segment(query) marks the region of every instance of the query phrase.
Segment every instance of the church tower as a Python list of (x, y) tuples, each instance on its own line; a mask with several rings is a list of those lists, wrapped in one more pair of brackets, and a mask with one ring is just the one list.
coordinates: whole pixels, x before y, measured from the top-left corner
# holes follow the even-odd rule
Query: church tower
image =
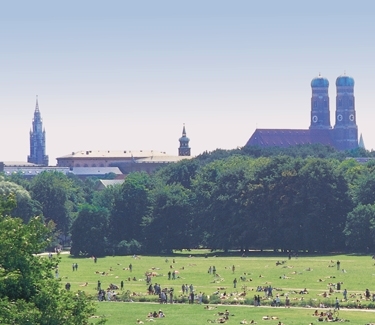
[(327, 130), (332, 129), (330, 121), (330, 117), (329, 98), (328, 91), (329, 83), (327, 79), (320, 75), (311, 81), (312, 94), (311, 101), (311, 105), (310, 130)]
[(354, 79), (348, 76), (344, 75), (337, 77), (336, 82), (337, 93), (336, 100), (336, 115), (335, 113), (336, 120), (334, 128), (334, 139), (336, 148), (340, 150), (348, 150), (358, 148), (358, 128), (356, 124), (355, 97), (354, 99)]
[(32, 122), (32, 130), (30, 130), (30, 154), (27, 161), (30, 163), (38, 164), (39, 165), (48, 166), (48, 157), (45, 153), (45, 131), (43, 128), (41, 115), (39, 109), (38, 100), (38, 96), (36, 99), (36, 104), (33, 121)]
[(180, 146), (178, 149), (178, 155), (181, 156), (190, 156), (191, 154), (191, 150), (189, 146), (189, 142), (190, 140), (186, 135), (185, 125), (183, 125), (182, 137), (179, 138)]

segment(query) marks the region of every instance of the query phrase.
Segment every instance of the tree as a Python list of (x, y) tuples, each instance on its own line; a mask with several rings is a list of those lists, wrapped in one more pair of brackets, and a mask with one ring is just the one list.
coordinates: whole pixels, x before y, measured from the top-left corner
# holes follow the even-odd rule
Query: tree
[(373, 170), (369, 170), (371, 171), (366, 170), (358, 180), (358, 182), (354, 192), (354, 197), (355, 203), (360, 204), (366, 205), (369, 204), (374, 204), (375, 202), (375, 171)]
[(53, 220), (55, 222), (57, 229), (66, 234), (69, 230), (71, 219), (71, 214), (75, 203), (74, 192), (76, 188), (72, 180), (71, 180), (62, 173), (45, 171), (34, 178), (31, 182), (31, 188), (32, 198), (41, 203), (43, 215), (47, 221)]
[(363, 205), (361, 204), (356, 207), (348, 214), (344, 232), (345, 237), (346, 241), (346, 245), (350, 250), (355, 251), (367, 251), (368, 247), (372, 252), (375, 247), (375, 205)]
[(342, 233), (344, 229), (347, 213), (352, 210), (352, 203), (348, 195), (348, 187), (344, 177), (338, 168), (338, 161), (323, 159), (309, 158), (299, 172), (298, 177), (298, 193), (295, 198), (296, 206), (299, 212), (300, 223), (301, 227), (300, 231), (303, 235), (303, 245), (301, 248), (310, 250), (327, 251), (341, 249), (345, 247), (344, 239)]
[(0, 178), (0, 196), (7, 197), (11, 194), (15, 195), (16, 203), (15, 208), (11, 211), (11, 215), (19, 217), (27, 223), (30, 219), (30, 218), (36, 215), (41, 215), (41, 208), (39, 202), (32, 199), (28, 191), (23, 187), (17, 184)]
[(159, 177), (163, 179), (165, 183), (169, 185), (172, 184), (180, 184), (186, 188), (190, 189), (192, 180), (194, 178), (199, 167), (199, 161), (196, 159), (185, 159), (177, 163), (172, 164), (168, 164), (166, 167), (162, 168), (156, 173), (155, 177), (159, 178)]
[(0, 202), (0, 324), (27, 325), (44, 325), (65, 324), (70, 325), (89, 324), (88, 318), (94, 311), (93, 302), (82, 292), (69, 292), (61, 288), (61, 284), (53, 275), (53, 269), (58, 266), (58, 258), (49, 259), (35, 254), (43, 250), (49, 242), (49, 235), (52, 231), (51, 226), (43, 224), (40, 217), (32, 218), (28, 224), (24, 224), (21, 219), (8, 216), (8, 214), (16, 204), (13, 196)]
[(129, 174), (122, 185), (118, 194), (114, 200), (110, 218), (110, 227), (111, 239), (114, 245), (115, 246), (124, 241), (129, 242), (134, 239), (140, 242), (143, 242), (142, 233), (144, 219), (150, 215), (151, 209), (151, 204), (149, 194), (152, 184), (149, 174), (136, 172)]
[(226, 159), (217, 160), (210, 163), (200, 169), (194, 182), (194, 189), (196, 200), (196, 205), (194, 228), (201, 229), (200, 237), (205, 238), (209, 247), (216, 249), (228, 249), (234, 247), (240, 247), (243, 243), (243, 239), (247, 234), (247, 230), (244, 226), (245, 218), (245, 205), (244, 193), (250, 168), (253, 160), (249, 158), (240, 156), (234, 156)]
[[(193, 245), (192, 238), (192, 221), (191, 214), (192, 210), (191, 201), (191, 191), (178, 184), (158, 186), (153, 192), (153, 211), (152, 216), (147, 224), (147, 234), (145, 243), (148, 247), (149, 251), (155, 252), (168, 251), (175, 249), (184, 249), (189, 248)], [(194, 244), (198, 243), (195, 240)]]
[(71, 254), (77, 256), (80, 254), (91, 256), (104, 256), (106, 252), (108, 231), (108, 219), (109, 213), (107, 209), (102, 208), (95, 206), (86, 204), (81, 207), (78, 216), (74, 221), (71, 228), (71, 238), (72, 242), (71, 249)]

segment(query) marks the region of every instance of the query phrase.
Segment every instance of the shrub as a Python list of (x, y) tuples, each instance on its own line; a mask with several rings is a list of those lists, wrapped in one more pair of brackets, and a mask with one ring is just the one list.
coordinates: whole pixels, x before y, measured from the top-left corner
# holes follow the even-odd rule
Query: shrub
[(216, 295), (212, 295), (211, 297), (210, 295), (209, 302), (209, 303), (214, 304), (220, 304), (221, 302), (220, 298), (218, 298), (220, 297)]

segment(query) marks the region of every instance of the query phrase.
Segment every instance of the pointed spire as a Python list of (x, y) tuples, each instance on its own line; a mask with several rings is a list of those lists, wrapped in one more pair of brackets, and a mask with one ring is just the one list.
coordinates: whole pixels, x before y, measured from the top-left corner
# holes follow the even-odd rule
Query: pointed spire
[(365, 149), (364, 140), (363, 142), (362, 132), (360, 135), (360, 139), (358, 145), (358, 147)]
[(35, 112), (39, 112), (38, 97), (38, 95), (36, 95), (36, 103)]
[(182, 136), (186, 136), (185, 123), (183, 123), (183, 127)]

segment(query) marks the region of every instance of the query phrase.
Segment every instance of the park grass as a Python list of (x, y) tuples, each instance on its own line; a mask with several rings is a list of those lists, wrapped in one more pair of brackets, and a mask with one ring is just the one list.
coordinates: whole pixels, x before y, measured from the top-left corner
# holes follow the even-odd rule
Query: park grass
[[(313, 309), (301, 308), (297, 307), (293, 308), (273, 307), (258, 307), (233, 305), (229, 306), (218, 305), (216, 310), (205, 310), (202, 305), (173, 304), (163, 305), (158, 304), (140, 303), (104, 302), (98, 304), (96, 316), (106, 316), (107, 320), (107, 325), (132, 324), (136, 324), (136, 320), (140, 319), (146, 324), (151, 324), (146, 321), (147, 315), (150, 311), (162, 309), (166, 316), (165, 318), (155, 320), (152, 324), (167, 325), (199, 325), (197, 324), (205, 325), (210, 324), (206, 321), (218, 319), (217, 312), (224, 312), (227, 308), (230, 314), (227, 324), (238, 324), (245, 319), (249, 322), (253, 320), (259, 324), (268, 325), (277, 325), (279, 321), (286, 325), (298, 325), (319, 324), (317, 317), (312, 316)], [(345, 310), (341, 310), (339, 314), (340, 319), (348, 321), (352, 325), (363, 325), (371, 322), (375, 322), (375, 313), (371, 311)], [(261, 318), (266, 315), (278, 317), (278, 320), (269, 320), (265, 321)], [(91, 320), (95, 323), (98, 320), (95, 318)]]
[[(158, 274), (152, 281), (160, 283), (162, 288), (173, 286), (176, 300), (182, 297), (181, 284), (194, 284), (194, 291), (204, 293), (212, 299), (216, 291), (225, 292), (229, 299), (215, 299), (225, 305), (217, 308), (227, 308), (236, 315), (228, 323), (238, 324), (243, 319), (261, 321), (262, 316), (277, 312), (281, 322), (288, 324), (308, 324), (317, 320), (311, 316), (313, 309), (321, 303), (332, 306), (336, 297), (342, 300), (342, 291), (345, 287), (354, 297), (340, 303), (342, 307), (357, 308), (340, 311), (340, 318), (349, 319), (352, 324), (363, 324), (375, 321), (375, 313), (366, 309), (375, 307), (375, 303), (364, 299), (364, 292), (367, 287), (374, 292), (375, 269), (374, 260), (369, 256), (343, 255), (313, 256), (302, 255), (289, 260), (285, 254), (257, 253), (250, 253), (248, 257), (243, 257), (239, 254), (214, 255), (206, 251), (197, 250), (167, 256), (141, 256), (137, 259), (130, 256), (110, 256), (98, 259), (96, 264), (92, 258), (74, 258), (60, 253), (59, 276), (63, 284), (70, 282), (72, 291), (83, 290), (95, 298), (98, 279), (105, 290), (111, 283), (119, 285), (122, 279), (125, 285), (124, 289), (136, 294), (131, 300), (136, 301), (150, 301), (143, 303), (104, 302), (98, 303), (97, 315), (106, 315), (109, 324), (132, 324), (138, 318), (144, 321), (148, 312), (161, 306), (167, 317), (156, 322), (167, 324), (200, 324), (207, 321), (209, 312), (199, 305), (178, 304), (168, 305), (155, 304), (157, 297), (146, 295), (147, 287), (144, 274), (153, 267)], [(252, 302), (254, 294), (265, 295), (261, 292), (255, 292), (256, 287), (268, 285), (280, 289), (273, 291), (274, 296), (279, 293), (283, 305), (286, 293), (291, 298), (292, 309), (267, 307), (273, 300), (263, 299), (261, 309), (247, 305)], [(326, 298), (321, 297), (322, 292), (328, 292), (329, 283), (341, 283), (341, 290), (335, 292)], [(178, 279), (168, 280), (167, 273), (174, 270), (178, 271)], [(215, 277), (208, 273), (209, 266), (215, 266), (219, 276)], [(246, 291), (246, 298), (240, 298), (236, 293)], [(72, 271), (72, 263), (78, 263), (78, 271)], [(238, 281), (236, 290), (233, 287), (233, 280), (236, 276)], [(300, 295), (299, 291), (306, 288), (309, 294)], [(336, 267), (336, 260), (340, 260), (340, 271)], [(131, 273), (128, 267), (130, 262), (133, 267)], [(246, 277), (246, 281), (240, 281), (240, 276)], [(105, 276), (95, 272), (105, 272)], [(284, 263), (276, 266), (277, 261)], [(231, 272), (234, 264), (235, 272)], [(297, 308), (307, 306), (312, 308)], [(136, 281), (131, 280), (135, 277)]]

